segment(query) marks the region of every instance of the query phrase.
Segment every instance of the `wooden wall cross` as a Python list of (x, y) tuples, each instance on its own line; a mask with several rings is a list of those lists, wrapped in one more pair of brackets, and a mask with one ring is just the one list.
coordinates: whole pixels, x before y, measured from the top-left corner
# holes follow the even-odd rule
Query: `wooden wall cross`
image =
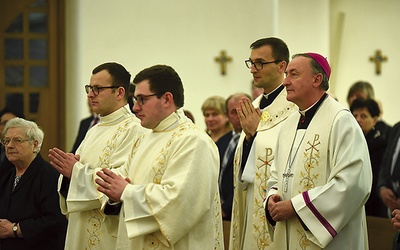
[(232, 58), (228, 56), (227, 57), (226, 51), (222, 50), (219, 56), (215, 58), (215, 61), (219, 63), (220, 65), (221, 74), (224, 75), (226, 74), (226, 67), (227, 63), (232, 61)]
[(370, 57), (370, 61), (375, 63), (375, 71), (377, 75), (380, 75), (381, 73), (381, 66), (382, 62), (384, 62), (388, 60), (387, 56), (383, 56), (381, 50), (376, 50), (375, 55)]

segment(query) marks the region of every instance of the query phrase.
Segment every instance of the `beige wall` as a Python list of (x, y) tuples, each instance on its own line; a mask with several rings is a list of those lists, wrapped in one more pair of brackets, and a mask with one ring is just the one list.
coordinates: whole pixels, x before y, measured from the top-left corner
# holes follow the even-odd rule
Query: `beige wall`
[[(338, 97), (340, 102), (347, 105), (346, 99), (349, 86), (359, 80), (369, 81), (373, 85), (376, 97), (383, 104), (383, 119), (392, 125), (400, 120), (398, 92), (400, 92), (400, 84), (397, 82), (399, 78), (397, 72), (400, 60), (399, 40), (400, 38), (400, 21), (398, 12), (400, 9), (400, 1), (396, 0), (354, 0), (350, 1), (346, 0), (333, 0), (331, 6), (331, 16), (332, 26), (337, 27), (341, 16), (343, 20), (341, 35), (332, 28), (332, 34), (337, 34), (330, 40), (337, 40), (332, 49), (335, 54), (330, 56), (337, 56), (337, 62), (333, 67), (333, 72), (336, 71), (334, 79), (334, 91)], [(382, 75), (375, 75), (375, 67), (373, 63), (369, 61), (369, 57), (373, 55), (377, 49), (382, 50), (383, 54), (388, 56), (388, 61), (382, 64)]]
[[(182, 78), (185, 89), (185, 107), (195, 115), (196, 122), (201, 128), (205, 127), (200, 108), (203, 100), (212, 95), (226, 96), (239, 91), (250, 92), (250, 84), (251, 76), (243, 61), (249, 57), (249, 45), (260, 37), (277, 36), (286, 41), (290, 49), (291, 54), (310, 51), (318, 52), (334, 59), (333, 71), (338, 71), (331, 80), (336, 94), (342, 102), (349, 86), (354, 80), (365, 79), (374, 83), (378, 98), (382, 100), (384, 107), (384, 118), (390, 122), (400, 120), (390, 108), (390, 101), (383, 100), (385, 95), (394, 102), (394, 89), (399, 88), (389, 77), (390, 72), (394, 72), (394, 36), (399, 36), (398, 27), (385, 31), (388, 24), (397, 25), (397, 20), (388, 19), (400, 3), (396, 0), (348, 0), (301, 0), (253, 0), (249, 1), (213, 0), (194, 1), (182, 0), (167, 1), (157, 0), (148, 1), (128, 0), (111, 1), (103, 0), (68, 0), (67, 5), (67, 135), (67, 148), (71, 147), (76, 135), (80, 119), (88, 115), (85, 93), (83, 87), (89, 80), (92, 69), (99, 64), (108, 61), (116, 61), (122, 64), (134, 75), (143, 68), (159, 63), (170, 65), (175, 68)], [(378, 47), (389, 56), (389, 62), (383, 65), (383, 76), (376, 77), (368, 58)], [(227, 66), (227, 76), (220, 75), (218, 65), (214, 60), (221, 50), (225, 50), (234, 60)], [(342, 38), (338, 47), (337, 36), (332, 35), (336, 22), (335, 18), (340, 11), (345, 13), (345, 21)], [(390, 2), (389, 12), (376, 11), (375, 2)], [(381, 24), (375, 25), (377, 15), (383, 20)], [(388, 91), (383, 87), (392, 87)], [(383, 35), (383, 31), (391, 33)], [(330, 51), (336, 51), (333, 56)]]

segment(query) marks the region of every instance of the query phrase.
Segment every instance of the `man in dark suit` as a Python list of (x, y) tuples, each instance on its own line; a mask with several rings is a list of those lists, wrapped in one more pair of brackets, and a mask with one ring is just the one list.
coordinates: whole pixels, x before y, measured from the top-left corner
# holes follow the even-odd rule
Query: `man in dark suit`
[(234, 129), (222, 136), (216, 143), (219, 150), (220, 160), (219, 188), (222, 208), (222, 213), (224, 230), (225, 246), (229, 245), (229, 233), (232, 209), (233, 195), (233, 164), (234, 156), (239, 137), (242, 130), (239, 118), (235, 109), (240, 106), (239, 99), (246, 98), (252, 100), (248, 94), (238, 93), (228, 97), (226, 101), (226, 113)]
[[(400, 122), (396, 123), (391, 130), (388, 143), (382, 162), (379, 178), (378, 184), (378, 188), (380, 196), (385, 204), (389, 209), (388, 213), (395, 210), (395, 212), (392, 216), (399, 213), (400, 205)], [(400, 241), (398, 232), (394, 238), (398, 240), (394, 243), (393, 249), (400, 249)], [(395, 221), (397, 217), (392, 220), (392, 224)]]
[(400, 168), (399, 170), (400, 164), (400, 122), (394, 125), (390, 133), (388, 144), (384, 155), (382, 161), (378, 184), (378, 188), (380, 196), (387, 207), (392, 211), (397, 208), (398, 210), (400, 207)]
[(85, 137), (86, 134), (89, 129), (95, 125), (96, 125), (99, 120), (99, 119), (98, 115), (94, 112), (92, 110), (89, 103), (88, 102), (89, 109), (92, 115), (89, 117), (85, 118), (81, 120), (78, 132), (78, 134), (74, 143), (73, 147), (71, 151), (73, 153), (75, 153), (81, 143)]

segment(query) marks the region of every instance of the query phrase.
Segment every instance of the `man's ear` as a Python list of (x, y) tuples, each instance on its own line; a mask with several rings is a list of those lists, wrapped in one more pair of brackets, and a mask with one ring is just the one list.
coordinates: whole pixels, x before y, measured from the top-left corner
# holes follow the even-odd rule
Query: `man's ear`
[(117, 90), (117, 93), (118, 97), (122, 99), (123, 97), (124, 99), (125, 93), (125, 89), (123, 87), (119, 87)]
[(314, 76), (313, 85), (315, 87), (319, 87), (321, 84), (323, 79), (323, 75), (320, 73), (319, 73)]
[(174, 104), (174, 100), (173, 95), (171, 92), (166, 92), (164, 95), (166, 105), (167, 104)]
[(286, 61), (282, 61), (279, 65), (279, 71), (285, 72), (286, 68), (287, 68), (287, 64)]

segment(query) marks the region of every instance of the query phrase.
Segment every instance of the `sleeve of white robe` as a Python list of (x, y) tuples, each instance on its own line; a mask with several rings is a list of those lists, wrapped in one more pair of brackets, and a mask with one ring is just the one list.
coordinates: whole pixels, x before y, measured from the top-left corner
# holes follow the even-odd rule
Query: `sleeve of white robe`
[(307, 236), (312, 241), (319, 246), (323, 248), (329, 244), (341, 229), (347, 225), (354, 215), (360, 212), (369, 196), (372, 183), (372, 174), (367, 145), (365, 141), (363, 133), (349, 111), (340, 111), (334, 121), (329, 141), (329, 150), (328, 157), (330, 158), (325, 161), (329, 166), (320, 163), (320, 167), (326, 167), (330, 173), (326, 184), (309, 190), (292, 198), (291, 201), (297, 214), (309, 229)]
[(219, 158), (217, 149), (215, 144), (211, 144), (209, 140), (199, 139), (198, 135), (194, 134), (183, 138), (171, 147), (166, 164), (166, 169), (159, 184), (154, 183), (150, 183), (146, 185), (128, 185), (125, 189), (121, 200), (123, 201), (125, 221), (128, 237), (131, 238), (141, 235), (145, 235), (153, 231), (160, 241), (169, 246), (173, 245), (190, 231), (195, 225), (201, 221), (206, 212), (210, 210), (218, 187)]
[[(100, 208), (102, 203), (106, 203), (107, 197), (102, 193), (97, 190), (97, 185), (94, 180), (99, 177), (95, 173), (105, 167), (112, 169), (117, 169), (127, 162), (130, 152), (131, 152), (134, 140), (136, 140), (138, 131), (138, 126), (134, 126), (128, 129), (124, 135), (119, 137), (118, 140), (112, 147), (116, 147), (110, 152), (109, 161), (105, 164), (101, 164), (101, 161), (86, 163), (76, 162), (73, 168), (68, 192), (68, 196), (66, 200), (60, 194), (60, 206), (65, 214), (73, 212), (84, 211)], [(83, 154), (87, 154), (92, 150), (94, 151), (103, 149), (105, 145), (94, 145), (91, 149), (81, 152), (79, 147), (77, 152), (82, 153), (81, 157), (81, 161), (84, 161), (85, 157)]]

